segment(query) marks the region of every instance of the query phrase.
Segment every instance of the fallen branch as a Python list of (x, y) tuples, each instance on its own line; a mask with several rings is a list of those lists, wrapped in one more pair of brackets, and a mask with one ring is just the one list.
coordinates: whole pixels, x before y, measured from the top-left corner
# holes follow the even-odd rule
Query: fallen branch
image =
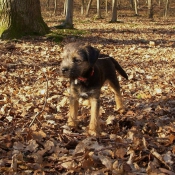
[(170, 171), (171, 169), (171, 167), (165, 162), (160, 154), (153, 149), (150, 151), (153, 156), (158, 159), (161, 163), (165, 165), (165, 167), (169, 169)]
[(40, 116), (43, 112), (46, 106), (48, 97), (48, 79), (45, 73), (44, 74), (45, 76), (47, 81), (46, 82), (46, 91), (45, 100), (42, 110), (35, 115), (32, 121), (29, 126), (30, 127), (31, 127), (36, 119), (37, 119), (40, 124), (41, 124), (41, 123), (38, 118), (38, 116)]

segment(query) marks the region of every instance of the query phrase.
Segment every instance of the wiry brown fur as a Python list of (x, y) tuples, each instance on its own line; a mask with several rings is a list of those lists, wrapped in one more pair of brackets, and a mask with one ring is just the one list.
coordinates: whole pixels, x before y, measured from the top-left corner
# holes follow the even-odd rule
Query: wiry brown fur
[(99, 116), (100, 100), (99, 100), (101, 88), (106, 80), (110, 85), (113, 89), (115, 94), (115, 98), (117, 110), (123, 111), (124, 108), (121, 95), (120, 90), (119, 82), (116, 75), (116, 70), (124, 77), (128, 80), (128, 77), (124, 70), (123, 70), (119, 64), (114, 58), (104, 55), (99, 55), (99, 50), (88, 45), (85, 45), (81, 43), (70, 43), (65, 46), (63, 53), (63, 60), (61, 64), (61, 72), (63, 76), (70, 79), (70, 115), (68, 119), (68, 125), (72, 126), (76, 126), (77, 124), (78, 106), (78, 102), (80, 97), (89, 99), (91, 106), (91, 117), (89, 127), (89, 133), (92, 135), (98, 135), (100, 131)]

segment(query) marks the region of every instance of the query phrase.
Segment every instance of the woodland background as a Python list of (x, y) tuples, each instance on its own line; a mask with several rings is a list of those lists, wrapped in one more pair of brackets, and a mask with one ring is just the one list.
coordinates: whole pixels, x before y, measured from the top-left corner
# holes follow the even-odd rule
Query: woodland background
[[(25, 36), (18, 39), (0, 40), (0, 174), (15, 174), (34, 175), (45, 174), (52, 175), (63, 174), (124, 175), (175, 175), (175, 79), (174, 75), (175, 69), (175, 1), (169, 1), (169, 12), (164, 16), (166, 1), (154, 1), (154, 18), (148, 19), (148, 10), (146, 2), (142, 0), (139, 1), (138, 16), (134, 9), (129, 1), (118, 1), (117, 16), (117, 23), (111, 23), (111, 6), (109, 1), (109, 10), (106, 14), (105, 2), (101, 2), (101, 19), (97, 18), (96, 2), (93, 1), (89, 16), (81, 15), (81, 2), (74, 1), (74, 10), (73, 19), (74, 29), (61, 29), (57, 27), (62, 24), (65, 19), (64, 12), (64, 2), (58, 1), (57, 11), (54, 11), (55, 1), (47, 1), (41, 0), (41, 6), (43, 19), (52, 31), (44, 36)], [(97, 138), (88, 136), (86, 131), (89, 121), (89, 107), (87, 101), (80, 101), (79, 116), (80, 122), (78, 130), (72, 130), (66, 126), (67, 116), (69, 112), (69, 81), (60, 77), (59, 68), (63, 46), (68, 42), (82, 41), (100, 49), (101, 53), (109, 54), (118, 60), (129, 76), (129, 81), (125, 80), (119, 76), (123, 96), (125, 103), (126, 111), (123, 115), (114, 110), (115, 104), (113, 93), (106, 83), (102, 89), (100, 117), (103, 130), (101, 136)]]

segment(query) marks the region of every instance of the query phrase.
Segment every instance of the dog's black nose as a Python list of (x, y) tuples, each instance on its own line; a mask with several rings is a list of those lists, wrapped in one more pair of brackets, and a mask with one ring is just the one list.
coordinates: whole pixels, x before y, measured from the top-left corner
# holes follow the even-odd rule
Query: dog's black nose
[(67, 68), (63, 68), (61, 69), (64, 74), (66, 72), (70, 69)]

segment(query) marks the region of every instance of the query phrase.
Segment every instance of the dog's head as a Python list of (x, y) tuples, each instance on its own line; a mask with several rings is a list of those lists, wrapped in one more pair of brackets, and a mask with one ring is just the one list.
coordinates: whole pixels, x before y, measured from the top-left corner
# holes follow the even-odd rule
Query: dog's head
[(69, 78), (73, 78), (75, 79), (86, 74), (86, 72), (92, 68), (97, 60), (99, 55), (99, 50), (88, 45), (85, 45), (81, 43), (71, 43), (69, 44), (68, 44), (64, 47), (63, 54), (62, 53), (63, 60), (60, 67), (61, 73), (64, 77)]

